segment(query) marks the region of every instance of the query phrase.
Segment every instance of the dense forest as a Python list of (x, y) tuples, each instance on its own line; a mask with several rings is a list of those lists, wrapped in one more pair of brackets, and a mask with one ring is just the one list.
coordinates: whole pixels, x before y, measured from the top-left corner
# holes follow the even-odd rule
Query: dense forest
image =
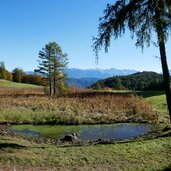
[(126, 76), (115, 76), (102, 80), (99, 81), (89, 87), (89, 88), (96, 89), (104, 89), (109, 88), (117, 90), (126, 90), (124, 89), (133, 90), (164, 90), (164, 85), (163, 78), (162, 74), (160, 74), (153, 72), (149, 72), (143, 71), (145, 72), (138, 72), (134, 74)]

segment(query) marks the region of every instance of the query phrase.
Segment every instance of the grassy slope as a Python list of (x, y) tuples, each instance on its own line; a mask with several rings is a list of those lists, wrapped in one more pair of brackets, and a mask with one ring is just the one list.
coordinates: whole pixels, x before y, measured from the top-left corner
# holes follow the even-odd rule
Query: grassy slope
[(165, 92), (163, 91), (123, 91), (125, 90), (121, 91), (115, 90), (112, 92), (117, 93), (132, 93), (137, 95), (145, 99), (145, 101), (149, 102), (152, 106), (163, 114), (163, 117), (168, 119), (169, 115), (168, 117), (168, 111), (167, 107), (166, 100)]
[(152, 104), (155, 108), (164, 113), (165, 113), (169, 112), (167, 111), (166, 98), (165, 93), (162, 91), (139, 91), (141, 92), (136, 92), (136, 94), (143, 97), (144, 99), (145, 97), (145, 100)]
[(155, 109), (159, 110), (161, 112), (165, 115), (168, 115), (167, 105), (166, 103), (166, 99), (165, 92), (163, 91), (135, 91), (119, 90), (115, 90), (111, 92), (118, 93), (132, 93), (137, 95), (145, 99), (145, 101), (149, 102), (149, 103), (155, 107)]
[(104, 145), (75, 147), (65, 146), (59, 146), (44, 144), (38, 145), (24, 140), (5, 137), (0, 137), (0, 171), (2, 168), (3, 171), (14, 168), (18, 171), (31, 170), (81, 170), (121, 170), (125, 171), (129, 170), (133, 171), (144, 170), (162, 170), (171, 167), (171, 161), (170, 163), (171, 153), (171, 137), (136, 142), (123, 144)]
[(0, 79), (0, 88), (40, 88), (41, 86), (29, 84), (21, 83), (17, 83), (5, 80)]
[(151, 104), (157, 109), (162, 112), (167, 113), (168, 111), (167, 112), (166, 97), (164, 91), (137, 91), (121, 90), (112, 90), (112, 92), (117, 93), (132, 93), (142, 97)]

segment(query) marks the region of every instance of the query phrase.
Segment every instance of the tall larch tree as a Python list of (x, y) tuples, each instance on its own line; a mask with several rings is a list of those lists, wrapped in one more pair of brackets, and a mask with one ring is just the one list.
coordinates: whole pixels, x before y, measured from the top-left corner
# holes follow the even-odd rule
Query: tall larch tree
[(144, 48), (144, 45), (150, 46), (152, 39), (152, 33), (156, 33), (157, 40), (155, 41), (159, 48), (162, 68), (163, 72), (163, 76), (165, 85), (165, 91), (167, 103), (170, 119), (171, 121), (171, 93), (168, 67), (166, 54), (166, 50), (165, 45), (171, 32), (171, 0), (116, 0), (114, 4), (108, 4), (104, 12), (104, 16), (100, 20), (98, 30), (98, 36), (94, 40), (94, 50), (98, 56), (98, 51), (104, 46), (106, 53), (110, 44), (111, 37), (115, 37), (113, 38), (116, 39), (122, 36), (125, 32), (126, 28), (129, 29), (133, 38), (136, 37), (136, 46), (139, 47)]

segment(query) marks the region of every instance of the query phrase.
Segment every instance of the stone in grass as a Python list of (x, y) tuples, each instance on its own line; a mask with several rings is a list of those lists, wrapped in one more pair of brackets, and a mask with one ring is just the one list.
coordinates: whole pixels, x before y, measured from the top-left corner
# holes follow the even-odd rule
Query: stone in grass
[(66, 142), (72, 143), (79, 140), (78, 139), (78, 138), (75, 133), (73, 133), (71, 134), (65, 135), (63, 139), (61, 139), (61, 141)]

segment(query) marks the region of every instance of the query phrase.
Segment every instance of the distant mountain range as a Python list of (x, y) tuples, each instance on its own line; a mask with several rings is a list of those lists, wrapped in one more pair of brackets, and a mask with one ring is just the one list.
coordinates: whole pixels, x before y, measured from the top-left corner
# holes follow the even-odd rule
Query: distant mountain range
[[(71, 68), (67, 68), (65, 71), (68, 77), (68, 81), (67, 82), (69, 86), (76, 86), (82, 88), (89, 86), (98, 81), (102, 79), (103, 79), (114, 76), (118, 75), (120, 76), (129, 75), (137, 72), (139, 72), (135, 70), (131, 70), (123, 69), (124, 70), (112, 68), (110, 69), (81, 69)], [(31, 71), (27, 71), (26, 74), (30, 74), (32, 75), (36, 73), (32, 71)]]
[(102, 79), (118, 75), (118, 76), (129, 75), (137, 72), (139, 71), (134, 70), (130, 70), (124, 69), (122, 70), (113, 68), (109, 69), (79, 69), (73, 68), (69, 68), (65, 70), (65, 72), (68, 76), (70, 78), (78, 78), (76, 79), (85, 78), (97, 78)]
[(98, 78), (70, 78), (67, 80), (67, 84), (70, 86), (75, 86), (80, 88), (84, 88), (89, 86), (95, 83), (101, 79)]

